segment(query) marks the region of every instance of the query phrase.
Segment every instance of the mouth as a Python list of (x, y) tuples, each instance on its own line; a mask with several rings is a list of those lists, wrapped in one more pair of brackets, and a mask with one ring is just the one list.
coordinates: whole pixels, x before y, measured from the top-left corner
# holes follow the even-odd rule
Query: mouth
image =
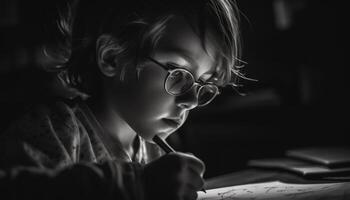
[(179, 127), (181, 123), (181, 120), (179, 119), (175, 119), (163, 118), (162, 120), (167, 124), (172, 127)]

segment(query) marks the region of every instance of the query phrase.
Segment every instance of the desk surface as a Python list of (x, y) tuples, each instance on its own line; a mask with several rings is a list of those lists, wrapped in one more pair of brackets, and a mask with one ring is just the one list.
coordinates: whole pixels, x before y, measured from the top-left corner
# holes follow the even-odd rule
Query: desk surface
[[(306, 179), (300, 176), (292, 174), (287, 172), (271, 170), (253, 169), (248, 169), (246, 170), (240, 171), (220, 176), (212, 178), (206, 180), (206, 184), (205, 187), (207, 190), (215, 188), (219, 188), (229, 186), (257, 183), (267, 182), (274, 181), (279, 181), (287, 183), (298, 183), (302, 184), (321, 183), (339, 183), (340, 181), (323, 180), (319, 180), (313, 179), (315, 180)], [(336, 189), (336, 194), (332, 193), (327, 196), (323, 196), (322, 200), (323, 199), (329, 199), (336, 200), (343, 199), (350, 200), (350, 180), (345, 181), (341, 181), (347, 183), (337, 190)]]

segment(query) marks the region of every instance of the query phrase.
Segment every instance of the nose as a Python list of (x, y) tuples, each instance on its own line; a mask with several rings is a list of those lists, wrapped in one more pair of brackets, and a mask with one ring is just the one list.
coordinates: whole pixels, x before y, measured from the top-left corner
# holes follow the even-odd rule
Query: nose
[(190, 90), (183, 94), (178, 96), (176, 96), (175, 101), (178, 106), (184, 109), (190, 110), (193, 109), (198, 106), (198, 96), (197, 94), (198, 90), (198, 86), (194, 85)]

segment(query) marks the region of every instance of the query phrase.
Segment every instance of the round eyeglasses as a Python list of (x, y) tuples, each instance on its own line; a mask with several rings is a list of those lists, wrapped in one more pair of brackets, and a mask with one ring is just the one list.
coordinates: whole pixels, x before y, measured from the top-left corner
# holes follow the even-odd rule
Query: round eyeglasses
[(197, 91), (198, 106), (204, 106), (208, 104), (220, 93), (219, 88), (215, 85), (211, 83), (204, 83), (200, 80), (198, 80), (202, 83), (196, 82), (194, 77), (191, 72), (183, 68), (180, 68), (170, 64), (165, 65), (150, 57), (147, 58), (164, 69), (168, 71), (168, 73), (164, 83), (164, 87), (167, 92), (171, 95), (178, 96), (183, 95), (195, 86), (199, 86), (199, 89)]

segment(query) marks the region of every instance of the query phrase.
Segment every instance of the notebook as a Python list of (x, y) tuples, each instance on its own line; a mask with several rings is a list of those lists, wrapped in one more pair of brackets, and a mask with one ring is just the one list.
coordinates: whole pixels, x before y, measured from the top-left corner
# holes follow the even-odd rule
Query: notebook
[(326, 166), (330, 168), (350, 167), (350, 147), (333, 147), (323, 148), (317, 147), (319, 148), (305, 148), (293, 149), (286, 152), (287, 157), (295, 158), (307, 161)]
[(342, 183), (329, 183), (307, 184), (296, 184), (286, 183), (278, 181), (273, 181), (271, 182), (258, 183), (242, 185), (225, 187), (208, 190), (207, 189), (207, 193), (198, 192), (198, 196), (197, 200), (248, 200), (252, 199), (257, 200), (299, 200), (322, 199), (326, 199), (339, 200), (350, 199), (350, 182)]
[(329, 168), (325, 166), (321, 165), (294, 159), (288, 158), (270, 158), (266, 159), (257, 159), (248, 161), (248, 166), (253, 167), (284, 170), (303, 176), (307, 178), (315, 178), (336, 177), (343, 177), (343, 179), (350, 179), (350, 167), (334, 168)]
[(284, 170), (298, 174), (308, 178), (337, 178), (340, 180), (350, 180), (350, 149), (344, 147), (322, 148), (313, 148), (305, 148), (293, 149), (286, 152), (286, 157), (280, 158), (257, 159), (248, 161), (248, 166), (254, 167), (275, 169)]

